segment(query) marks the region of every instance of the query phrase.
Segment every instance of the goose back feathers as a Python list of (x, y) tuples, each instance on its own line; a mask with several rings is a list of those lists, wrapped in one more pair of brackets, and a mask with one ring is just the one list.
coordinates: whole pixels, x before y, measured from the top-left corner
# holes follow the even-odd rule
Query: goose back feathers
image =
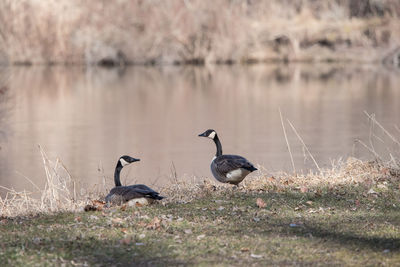
[(122, 186), (114, 187), (107, 196), (106, 198), (106, 202), (108, 203), (119, 204), (130, 201), (131, 200), (137, 198), (143, 198), (143, 197), (154, 200), (160, 200), (164, 198), (165, 197), (160, 196), (159, 193), (147, 186), (142, 184), (136, 184), (138, 185)]

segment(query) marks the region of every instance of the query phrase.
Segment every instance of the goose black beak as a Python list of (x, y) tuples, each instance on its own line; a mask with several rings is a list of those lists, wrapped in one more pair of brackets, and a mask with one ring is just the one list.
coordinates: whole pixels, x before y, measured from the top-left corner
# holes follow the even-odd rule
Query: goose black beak
[(202, 137), (207, 137), (206, 134), (206, 132), (200, 134), (197, 136)]
[(130, 163), (137, 162), (135, 161), (140, 161), (140, 159), (130, 157), (128, 161)]

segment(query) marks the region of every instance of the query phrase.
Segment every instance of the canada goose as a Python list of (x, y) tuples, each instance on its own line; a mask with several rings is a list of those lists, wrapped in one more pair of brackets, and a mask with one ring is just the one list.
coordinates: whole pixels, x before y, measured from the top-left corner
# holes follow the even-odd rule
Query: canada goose
[(222, 155), (222, 146), (220, 142), (217, 134), (215, 130), (210, 129), (199, 135), (201, 137), (207, 137), (211, 139), (215, 142), (217, 150), (215, 155), (211, 163), (211, 171), (214, 177), (219, 181), (223, 183), (227, 183), (237, 185), (250, 173), (257, 170), (248, 160), (240, 156), (236, 155)]
[(105, 198), (107, 204), (121, 204), (129, 201), (133, 199), (135, 203), (145, 205), (149, 204), (155, 200), (160, 200), (164, 198), (157, 192), (145, 185), (141, 184), (126, 186), (122, 186), (120, 179), (120, 173), (123, 167), (131, 163), (136, 161), (140, 161), (140, 159), (136, 159), (125, 155), (120, 157), (118, 161), (115, 169), (114, 178), (115, 186)]

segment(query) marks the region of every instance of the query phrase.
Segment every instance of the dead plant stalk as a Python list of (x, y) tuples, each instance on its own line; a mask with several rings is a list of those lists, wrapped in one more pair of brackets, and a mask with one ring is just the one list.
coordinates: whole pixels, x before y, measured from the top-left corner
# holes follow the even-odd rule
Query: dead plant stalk
[(313, 156), (305, 143), (301, 137), (298, 133), (296, 129), (293, 125), (288, 119), (287, 121), (298, 138), (302, 144), (304, 149), (306, 149), (307, 153), (309, 154), (315, 165), (320, 173), (321, 173), (321, 170), (318, 164)]
[(295, 172), (296, 174), (296, 170), (293, 157), (291, 150), (291, 149), (287, 136), (283, 120), (281, 112), (281, 110), (279, 107), (279, 111), (281, 123), (285, 139), (287, 148), (290, 156), (292, 166), (294, 174)]

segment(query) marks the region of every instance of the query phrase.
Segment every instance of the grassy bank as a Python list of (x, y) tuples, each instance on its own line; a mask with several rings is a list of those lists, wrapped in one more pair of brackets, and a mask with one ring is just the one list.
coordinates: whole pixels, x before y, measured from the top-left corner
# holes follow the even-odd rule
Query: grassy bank
[(6, 0), (0, 2), (0, 62), (12, 64), (87, 64), (98, 63), (106, 65), (143, 64), (166, 64), (243, 63), (278, 61), (294, 61), (311, 62), (318, 61), (393, 62), (398, 65), (400, 33), (400, 3), (395, 0), (339, 0), (319, 1), (303, 0), (281, 1), (233, 1), (229, 0), (207, 1), (199, 0), (183, 1), (166, 1), (138, 0), (113, 2), (64, 0), (60, 1)]
[(115, 207), (87, 212), (66, 212), (9, 217), (2, 217), (0, 221), (0, 232), (1, 244), (0, 261), (9, 265), (97, 265), (137, 264), (146, 265), (244, 265), (386, 265), (393, 266), (400, 263), (400, 178), (399, 171), (373, 163), (366, 163), (352, 159), (339, 169), (324, 172), (320, 174), (271, 176), (265, 175), (251, 178), (238, 189), (206, 182), (195, 185), (179, 182), (162, 191), (169, 199), (158, 204), (145, 207)]

